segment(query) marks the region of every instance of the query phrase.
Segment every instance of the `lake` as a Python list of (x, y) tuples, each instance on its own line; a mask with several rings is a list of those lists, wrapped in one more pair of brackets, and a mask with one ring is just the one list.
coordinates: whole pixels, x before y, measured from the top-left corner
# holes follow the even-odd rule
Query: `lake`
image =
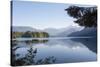
[[(25, 38), (13, 39), (12, 42), (12, 49), (13, 51), (11, 52), (17, 56), (13, 57), (17, 60), (24, 58), (24, 60), (30, 61), (26, 63), (30, 63), (29, 64), (30, 65), (33, 64), (37, 65), (38, 64), (50, 64), (54, 63), (52, 64), (59, 63), (66, 63), (81, 62), (96, 61), (97, 59), (97, 43), (96, 38), (86, 37), (73, 37), (69, 38), (40, 38), (36, 39), (32, 38)], [(24, 65), (25, 65), (25, 64), (21, 64)], [(31, 58), (31, 62), (30, 60)], [(26, 64), (27, 66), (28, 64)], [(14, 50), (15, 49), (17, 50)]]

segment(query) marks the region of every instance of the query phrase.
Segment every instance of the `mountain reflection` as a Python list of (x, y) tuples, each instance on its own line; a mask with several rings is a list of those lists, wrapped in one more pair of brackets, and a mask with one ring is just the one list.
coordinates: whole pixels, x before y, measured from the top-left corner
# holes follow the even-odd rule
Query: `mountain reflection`
[(95, 36), (94, 38), (90, 38), (80, 39), (70, 39), (76, 42), (79, 42), (83, 44), (92, 51), (96, 53), (97, 53), (97, 38)]
[(44, 64), (59, 63), (64, 63), (68, 62), (66, 63), (77, 62), (91, 61), (95, 61), (96, 59), (96, 51), (97, 53), (96, 49), (97, 45), (96, 47), (96, 42), (95, 38), (73, 38), (71, 39), (38, 39), (26, 40), (20, 41), (16, 40), (12, 40), (12, 62), (13, 66), (26, 65), (30, 65), (34, 64), (35, 65), (40, 64)]

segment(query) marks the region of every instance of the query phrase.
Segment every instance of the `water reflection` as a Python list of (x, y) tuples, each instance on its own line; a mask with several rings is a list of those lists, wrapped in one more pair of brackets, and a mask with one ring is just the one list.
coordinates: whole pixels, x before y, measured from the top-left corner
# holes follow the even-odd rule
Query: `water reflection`
[(76, 42), (79, 42), (83, 44), (92, 51), (96, 53), (97, 53), (97, 38), (95, 36), (94, 38), (90, 38), (80, 39), (70, 39)]
[(52, 39), (43, 39), (45, 40), (39, 39), (28, 40), (22, 41), (15, 41), (17, 40), (12, 41), (12, 64), (17, 65), (30, 65), (34, 64), (35, 65), (40, 64), (44, 64), (59, 63), (66, 63), (77, 62), (92, 61), (96, 61), (96, 48), (97, 50), (96, 46), (97, 42), (96, 44), (96, 40), (88, 38), (82, 38), (84, 39), (75, 38), (77, 39), (73, 38), (75, 39), (57, 39), (59, 40), (55, 39), (54, 40)]
[(34, 43), (36, 44), (37, 43), (44, 43), (48, 42), (48, 40), (44, 40), (34, 39), (33, 40), (29, 40), (23, 41), (27, 44)]
[[(33, 45), (32, 47), (31, 43), (44, 43), (48, 41), (49, 40), (43, 40), (45, 41), (41, 40), (33, 40), (29, 41), (31, 40), (24, 41), (28, 46), (29, 44), (29, 49), (27, 51), (26, 55), (24, 57), (18, 58), (16, 58), (20, 56), (20, 54), (16, 54), (16, 50), (22, 48), (17, 46), (18, 45), (18, 41), (14, 40), (13, 42), (12, 40), (12, 47), (11, 51), (12, 51), (11, 55), (12, 57), (11, 62), (12, 66), (19, 66), (28, 65), (32, 65), (32, 64), (36, 65), (39, 64), (37, 65), (42, 64), (48, 64), (55, 63), (56, 59), (54, 56), (49, 56), (43, 59), (41, 59), (35, 60), (35, 57), (37, 53), (37, 48), (33, 49)], [(21, 40), (21, 42), (22, 42), (22, 41)]]

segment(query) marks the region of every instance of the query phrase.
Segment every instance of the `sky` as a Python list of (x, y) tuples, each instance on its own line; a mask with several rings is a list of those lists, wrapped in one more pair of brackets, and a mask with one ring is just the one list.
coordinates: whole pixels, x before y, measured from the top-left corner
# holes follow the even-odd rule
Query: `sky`
[(79, 27), (78, 24), (76, 24), (73, 22), (75, 19), (69, 16), (65, 10), (63, 9), (65, 9), (72, 5), (72, 4), (55, 3), (53, 3), (40, 2), (24, 1), (13, 1), (13, 9), (12, 20), (13, 18), (12, 25), (15, 26), (27, 26), (39, 29), (52, 28), (65, 28), (69, 26), (74, 26)]

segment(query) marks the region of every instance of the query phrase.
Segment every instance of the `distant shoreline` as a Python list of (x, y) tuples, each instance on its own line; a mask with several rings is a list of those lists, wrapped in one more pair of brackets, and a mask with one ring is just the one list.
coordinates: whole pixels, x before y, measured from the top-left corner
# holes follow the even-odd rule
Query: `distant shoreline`
[(95, 38), (93, 37), (87, 36), (89, 37), (54, 37), (42, 38), (15, 38), (11, 40), (22, 40), (20, 41), (27, 40), (36, 40), (34, 39), (42, 40), (55, 39), (67, 39), (80, 38)]

